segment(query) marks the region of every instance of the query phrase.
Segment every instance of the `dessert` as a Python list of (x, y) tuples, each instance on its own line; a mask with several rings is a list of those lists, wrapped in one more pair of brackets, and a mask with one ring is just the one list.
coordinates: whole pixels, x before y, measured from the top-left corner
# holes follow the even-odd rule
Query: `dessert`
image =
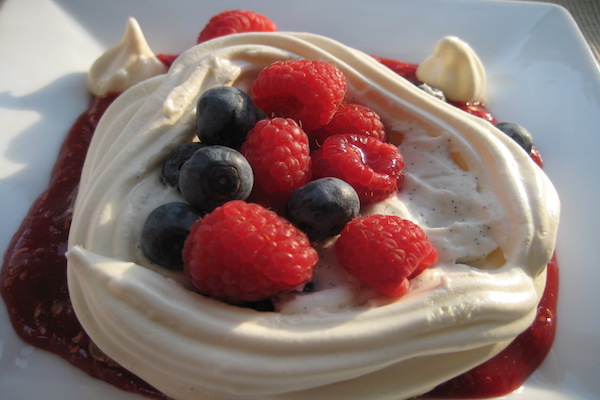
[[(489, 123), (465, 115), (401, 79), (371, 57), (321, 36), (278, 32), (243, 34), (216, 39), (187, 51), (176, 60), (167, 74), (151, 78), (121, 94), (104, 115), (89, 151), (82, 177), (69, 241), (69, 289), (78, 316), (86, 330), (106, 353), (165, 393), (176, 398), (192, 398), (200, 390), (210, 398), (235, 398), (242, 394), (251, 398), (304, 398), (309, 395), (342, 396), (350, 391), (355, 395), (400, 398), (420, 394), (492, 357), (531, 324), (546, 281), (545, 267), (553, 250), (558, 214), (558, 200), (549, 181), (532, 162), (529, 155)], [(275, 61), (299, 58), (324, 60), (341, 68), (349, 83), (348, 95), (374, 109), (384, 121), (391, 141), (397, 141), (407, 164), (401, 194), (364, 206), (360, 214), (395, 214), (420, 223), (439, 253), (439, 261), (412, 280), (409, 292), (399, 300), (372, 293), (338, 270), (329, 241), (322, 246), (315, 291), (278, 297), (275, 312), (259, 312), (209, 299), (190, 291), (185, 277), (150, 264), (138, 248), (139, 232), (147, 215), (160, 204), (182, 200), (179, 194), (160, 183), (160, 167), (171, 148), (191, 141), (195, 131), (194, 107), (200, 94), (212, 86), (233, 84), (246, 90), (258, 72)], [(427, 371), (426, 376), (401, 371)]]

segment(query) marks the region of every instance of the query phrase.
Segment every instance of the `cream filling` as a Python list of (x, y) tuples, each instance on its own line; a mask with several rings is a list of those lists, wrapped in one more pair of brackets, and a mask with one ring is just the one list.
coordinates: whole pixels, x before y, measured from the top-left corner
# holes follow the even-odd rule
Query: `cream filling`
[[(228, 36), (193, 47), (179, 57), (166, 75), (157, 76), (129, 89), (114, 102), (100, 122), (85, 162), (69, 240), (69, 288), (77, 316), (93, 340), (111, 357), (174, 399), (282, 399), (329, 398), (400, 399), (418, 395), (492, 357), (531, 324), (545, 283), (545, 268), (554, 246), (559, 215), (559, 199), (547, 177), (516, 144), (486, 122), (432, 98), (363, 53), (324, 37), (301, 33), (259, 33)], [(279, 299), (280, 312), (262, 313), (220, 303), (188, 290), (182, 277), (153, 266), (140, 253), (138, 241), (144, 219), (155, 206), (181, 197), (160, 183), (161, 162), (171, 149), (194, 138), (195, 103), (202, 92), (216, 85), (234, 85), (245, 89), (261, 69), (275, 61), (300, 58), (328, 61), (338, 66), (347, 76), (350, 96), (380, 113), (392, 137), (403, 137), (400, 147), (407, 161), (405, 187), (396, 197), (364, 209), (364, 213), (383, 212), (405, 216), (423, 227), (440, 252), (440, 261), (411, 282), (411, 291), (399, 300), (372, 296), (338, 269), (329, 249), (334, 239), (321, 250), (323, 257), (316, 274), (321, 291)]]

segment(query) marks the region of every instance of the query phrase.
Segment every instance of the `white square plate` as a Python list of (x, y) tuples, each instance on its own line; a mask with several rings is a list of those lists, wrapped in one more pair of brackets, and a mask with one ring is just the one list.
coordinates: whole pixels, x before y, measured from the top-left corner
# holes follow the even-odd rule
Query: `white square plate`
[[(600, 195), (598, 149), (600, 145), (600, 70), (571, 16), (561, 8), (549, 4), (476, 0), (350, 0), (287, 2), (278, 1), (138, 0), (77, 1), (73, 0), (0, 0), (0, 252), (4, 250), (32, 202), (45, 188), (61, 142), (76, 117), (85, 109), (88, 99), (85, 84), (85, 71), (102, 50), (120, 40), (127, 17), (136, 16), (156, 53), (177, 53), (194, 44), (197, 35), (209, 17), (225, 9), (249, 8), (270, 16), (281, 30), (307, 31), (326, 35), (373, 54), (413, 62), (422, 62), (443, 35), (456, 35), (470, 43), (485, 64), (489, 79), (489, 107), (499, 120), (520, 122), (534, 134), (535, 141), (545, 160), (545, 169), (555, 184), (562, 200), (562, 217), (557, 249), (561, 270), (558, 333), (555, 345), (545, 363), (524, 386), (506, 400), (600, 399), (600, 380), (596, 379), (600, 345), (599, 291), (600, 273), (593, 250), (600, 242), (600, 210), (596, 200)], [(13, 332), (4, 307), (0, 307), (0, 393), (3, 400), (39, 398), (58, 399), (141, 399), (90, 378), (57, 357), (24, 344)]]

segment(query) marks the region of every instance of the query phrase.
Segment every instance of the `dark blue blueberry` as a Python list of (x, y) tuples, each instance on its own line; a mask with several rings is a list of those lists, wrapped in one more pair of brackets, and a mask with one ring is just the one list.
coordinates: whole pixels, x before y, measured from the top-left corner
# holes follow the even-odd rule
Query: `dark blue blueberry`
[(309, 293), (317, 291), (315, 284), (313, 281), (311, 281), (304, 285), (304, 286), (302, 290), (303, 293)]
[(500, 122), (494, 126), (503, 132), (510, 137), (518, 144), (528, 153), (530, 153), (532, 149), (533, 145), (533, 137), (529, 131), (519, 124), (510, 122)]
[(255, 311), (266, 312), (271, 312), (275, 311), (275, 308), (273, 303), (271, 299), (266, 299), (264, 300), (240, 304), (240, 306), (247, 308), (254, 309)]
[(254, 179), (251, 167), (244, 156), (236, 150), (228, 147), (215, 145), (205, 147), (197, 151), (182, 166), (179, 179), (179, 187), (182, 194), (189, 203), (202, 210), (208, 212), (230, 200), (245, 200), (252, 190)]
[(149, 215), (146, 220), (142, 230), (141, 241), (141, 247), (144, 255), (154, 263), (169, 269), (176, 270), (181, 270), (183, 267), (182, 254), (183, 245), (191, 227), (202, 215), (188, 204), (176, 202), (162, 205), (153, 210)]
[(197, 102), (197, 135), (201, 142), (210, 145), (221, 145), (238, 149), (244, 141), (249, 130), (253, 128), (257, 121), (264, 118), (264, 114), (256, 107), (250, 97), (240, 89), (228, 86), (219, 86), (210, 89), (203, 93)]
[(285, 208), (285, 216), (300, 229), (307, 233), (311, 240), (322, 240), (339, 233), (349, 221), (358, 216), (360, 209), (360, 202), (356, 191), (346, 182), (337, 178), (327, 177), (310, 182), (294, 191), (286, 203)]
[(182, 165), (198, 150), (206, 145), (196, 142), (182, 144), (171, 151), (163, 163), (162, 172), (162, 181), (169, 186), (178, 187), (179, 176)]

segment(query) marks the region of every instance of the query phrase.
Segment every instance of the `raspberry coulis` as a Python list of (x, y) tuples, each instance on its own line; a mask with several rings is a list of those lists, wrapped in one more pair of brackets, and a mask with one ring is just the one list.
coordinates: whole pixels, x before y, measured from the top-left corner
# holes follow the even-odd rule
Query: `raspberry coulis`
[[(0, 291), (15, 331), (28, 344), (55, 353), (91, 376), (105, 381), (123, 390), (140, 394), (155, 399), (166, 399), (166, 396), (113, 361), (94, 344), (77, 320), (69, 297), (66, 274), (67, 264), (65, 255), (73, 205), (87, 148), (100, 116), (118, 94), (114, 93), (93, 99), (89, 108), (76, 121), (66, 137), (51, 175), (48, 189), (35, 201), (9, 244), (4, 256), (4, 263), (0, 273)], [(425, 396), (444, 398), (487, 398), (505, 395), (517, 389), (537, 368), (550, 350), (556, 331), (556, 309), (558, 286), (558, 267), (554, 256), (548, 266), (547, 285), (533, 324), (498, 355), (479, 366), (439, 386)], [(415, 65), (379, 58), (379, 60), (409, 80), (414, 81)], [(482, 104), (453, 104), (458, 107), (493, 122), (493, 118)], [(163, 55), (159, 56), (168, 66), (175, 56)], [(541, 158), (536, 148), (532, 156), (541, 167)]]
[(536, 317), (531, 326), (517, 337), (509, 346), (493, 358), (465, 373), (440, 385), (426, 396), (437, 398), (485, 398), (502, 396), (516, 389), (540, 366), (551, 347), (554, 340), (556, 329), (556, 318), (557, 296), (559, 280), (558, 266), (555, 254), (548, 265), (546, 287), (542, 298), (538, 306)]
[(123, 390), (135, 392), (157, 399), (167, 399), (164, 395), (110, 359), (94, 344), (82, 328), (76, 317), (69, 297), (66, 274), (67, 263), (65, 255), (73, 205), (76, 195), (82, 167), (93, 132), (101, 115), (117, 94), (113, 93), (93, 100), (88, 110), (78, 118), (69, 132), (60, 150), (58, 158), (52, 172), (48, 189), (38, 197), (10, 242), (4, 256), (4, 264), (0, 272), (0, 292), (6, 304), (9, 316), (16, 332), (24, 341), (36, 347), (55, 353), (90, 375), (106, 381)]

